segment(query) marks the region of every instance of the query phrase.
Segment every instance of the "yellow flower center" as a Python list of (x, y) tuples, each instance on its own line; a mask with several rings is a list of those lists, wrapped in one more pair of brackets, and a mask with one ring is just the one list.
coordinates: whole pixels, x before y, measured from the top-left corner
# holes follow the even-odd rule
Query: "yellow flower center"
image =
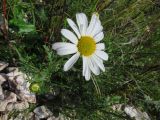
[(78, 47), (78, 51), (79, 51), (81, 55), (88, 56), (92, 55), (95, 51), (96, 49), (96, 45), (95, 41), (92, 37), (88, 36), (82, 36), (79, 41), (77, 47)]

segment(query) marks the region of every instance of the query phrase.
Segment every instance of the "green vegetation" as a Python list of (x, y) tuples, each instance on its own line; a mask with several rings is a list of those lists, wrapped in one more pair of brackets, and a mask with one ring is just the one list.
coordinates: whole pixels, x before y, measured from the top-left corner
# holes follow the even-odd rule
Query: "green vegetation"
[[(7, 34), (0, 33), (0, 60), (9, 62), (13, 66), (20, 66), (20, 68), (32, 78), (29, 82), (38, 84), (40, 89), (36, 94), (41, 97), (48, 93), (56, 93), (53, 99), (40, 103), (46, 105), (55, 113), (62, 113), (74, 119), (87, 120), (123, 120), (128, 117), (122, 112), (113, 111), (111, 107), (115, 104), (129, 104), (135, 106), (143, 111), (146, 111), (153, 120), (155, 119), (160, 111), (160, 31), (160, 2), (157, 0), (42, 0), (42, 2), (39, 0), (7, 0), (6, 18), (7, 18), (9, 29)], [(90, 18), (93, 12), (98, 12), (104, 29), (105, 36), (104, 40), (106, 47), (106, 51), (109, 55), (109, 60), (105, 62), (106, 72), (102, 73), (98, 76), (93, 76), (89, 82), (86, 82), (82, 75), (82, 62), (80, 59), (69, 72), (63, 72), (63, 65), (70, 56), (69, 55), (64, 57), (58, 56), (55, 51), (53, 51), (51, 47), (54, 42), (61, 41), (67, 41), (60, 35), (60, 30), (63, 28), (70, 28), (67, 23), (66, 18), (71, 18), (75, 21), (75, 14), (79, 12), (83, 12)], [(3, 11), (2, 0), (0, 11)], [(96, 81), (96, 87), (92, 80)]]

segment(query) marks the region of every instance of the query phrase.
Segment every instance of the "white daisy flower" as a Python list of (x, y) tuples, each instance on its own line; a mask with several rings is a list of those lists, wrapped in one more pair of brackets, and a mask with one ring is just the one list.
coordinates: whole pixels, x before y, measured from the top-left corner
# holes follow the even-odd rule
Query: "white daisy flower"
[(65, 29), (62, 29), (61, 31), (62, 35), (70, 41), (70, 43), (62, 42), (58, 42), (54, 44), (53, 44), (52, 48), (57, 51), (58, 56), (59, 55), (63, 55), (74, 54), (65, 64), (64, 67), (64, 71), (68, 71), (76, 62), (80, 56), (82, 56), (83, 62), (83, 73), (82, 73), (86, 80), (89, 80), (91, 76), (91, 72), (92, 72), (96, 75), (99, 75), (100, 73), (100, 68), (104, 73), (105, 69), (105, 68), (103, 64), (103, 60), (108, 60), (108, 54), (104, 52), (105, 48), (105, 44), (103, 43), (99, 43), (104, 37), (103, 28), (99, 19), (99, 17), (97, 13), (95, 13), (93, 14), (90, 22), (88, 26), (88, 21), (86, 15), (83, 13), (79, 13), (77, 14), (76, 15), (77, 25), (70, 19), (68, 17), (67, 21), (71, 28), (73, 29), (74, 33), (69, 30)]

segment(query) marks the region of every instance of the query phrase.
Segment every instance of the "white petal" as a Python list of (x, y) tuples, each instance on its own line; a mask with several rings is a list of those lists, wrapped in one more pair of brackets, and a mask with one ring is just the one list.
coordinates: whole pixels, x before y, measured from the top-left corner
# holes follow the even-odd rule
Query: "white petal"
[(74, 50), (72, 51), (77, 50), (78, 50), (77, 46), (75, 45), (71, 45), (67, 46), (64, 46), (56, 49), (57, 53), (58, 51), (67, 50)]
[(94, 75), (99, 75), (100, 74), (100, 70), (97, 64), (95, 66), (96, 74)]
[(88, 21), (86, 15), (83, 13), (78, 13), (77, 15), (76, 13), (76, 18), (77, 22), (81, 35), (85, 35), (88, 25)]
[(84, 18), (85, 26), (85, 30), (84, 31), (86, 36), (86, 32), (88, 27), (88, 20), (85, 14)]
[(78, 43), (78, 40), (74, 33), (73, 33), (70, 31), (66, 29), (62, 29), (61, 31), (62, 35), (73, 43), (76, 44)]
[[(80, 22), (82, 22), (82, 18), (81, 13), (77, 13), (76, 15), (76, 19), (79, 29), (82, 23)], [(81, 32), (81, 31), (80, 30), (80, 32)]]
[(104, 67), (102, 59), (101, 59), (95, 55), (92, 55), (92, 59), (99, 67), (103, 72), (105, 71), (105, 67)]
[(80, 55), (78, 52), (70, 58), (65, 64), (64, 67), (64, 71), (68, 71), (77, 61)]
[(89, 78), (90, 80), (91, 72), (88, 65), (87, 61), (87, 57), (83, 56), (82, 55), (83, 61), (83, 76), (85, 76), (85, 78), (88, 82)]
[(102, 26), (98, 26), (100, 27), (96, 27), (98, 28), (94, 31), (93, 31), (92, 35), (95, 36), (101, 32), (103, 31), (103, 27)]
[(94, 65), (94, 66), (96, 73), (95, 75), (99, 75), (100, 74), (100, 70), (97, 64), (96, 64), (92, 58), (91, 56), (91, 60)]
[(99, 50), (104, 50), (105, 48), (105, 44), (103, 43), (100, 43), (96, 44), (96, 49)]
[(87, 63), (88, 61), (88, 65), (90, 69), (95, 75), (99, 75), (100, 73), (99, 69), (96, 63), (90, 58), (88, 58)]
[(89, 35), (92, 31), (95, 26), (97, 19), (98, 21), (98, 16), (95, 14), (93, 14), (89, 25), (87, 29), (86, 34)]
[(101, 27), (101, 23), (98, 17), (98, 20), (97, 20), (93, 29), (90, 34), (92, 35), (90, 36), (94, 36), (101, 32), (103, 29), (102, 25)]
[(86, 64), (86, 68), (85, 77), (86, 81), (89, 81), (90, 80), (91, 72), (89, 68), (88, 64)]
[(86, 57), (82, 56), (83, 62), (83, 70), (82, 75), (85, 76), (86, 68), (86, 66), (87, 62)]
[(56, 50), (61, 48), (65, 48), (76, 47), (76, 45), (71, 43), (60, 42), (56, 42), (58, 43), (54, 43), (52, 46), (52, 49)]
[(95, 53), (97, 56), (104, 60), (108, 60), (108, 54), (103, 51), (96, 50)]
[(79, 30), (77, 26), (71, 19), (67, 18), (67, 21), (70, 26), (74, 31), (80, 40), (80, 38), (81, 36)]
[(94, 37), (94, 38), (96, 42), (97, 43), (103, 39), (104, 37), (104, 36), (103, 32), (101, 32)]
[(86, 31), (88, 27), (88, 21), (87, 16), (83, 13), (81, 13), (83, 17), (83, 33), (82, 31), (81, 35), (86, 35)]
[(57, 52), (58, 55), (66, 55), (76, 53), (78, 51), (76, 47), (74, 48), (66, 48), (68, 49), (62, 48), (58, 49)]

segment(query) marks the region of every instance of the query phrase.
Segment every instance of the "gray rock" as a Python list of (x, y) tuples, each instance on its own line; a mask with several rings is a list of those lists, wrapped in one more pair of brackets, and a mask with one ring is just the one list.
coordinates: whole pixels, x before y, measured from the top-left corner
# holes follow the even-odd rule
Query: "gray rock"
[(131, 118), (135, 118), (135, 120), (151, 120), (146, 112), (143, 112), (136, 108), (132, 106), (128, 106), (128, 104), (124, 109), (125, 113), (131, 117)]
[(6, 80), (5, 75), (4, 74), (0, 74), (0, 100), (3, 100), (4, 98), (3, 89), (2, 91), (2, 86), (1, 86)]
[(56, 119), (53, 115), (52, 117), (50, 117), (46, 120), (56, 120)]
[(29, 108), (29, 105), (27, 101), (22, 101), (24, 102), (16, 102), (14, 105), (14, 109), (17, 110), (21, 111), (26, 109)]
[(19, 115), (15, 118), (13, 119), (16, 120), (24, 120), (24, 115), (20, 113), (21, 114), (17, 114)]
[(6, 69), (8, 73), (9, 71), (9, 73), (14, 71), (18, 71), (18, 67), (7, 67)]
[(0, 116), (0, 120), (8, 120), (8, 114), (4, 114)]
[(17, 99), (16, 94), (11, 92), (8, 97), (4, 100), (0, 100), (0, 109), (1, 107), (0, 111), (5, 111), (6, 110), (6, 106), (10, 103), (13, 103), (17, 101)]
[(31, 112), (26, 116), (26, 120), (34, 120), (34, 114), (35, 113)]
[(38, 117), (36, 114), (34, 119), (36, 120), (40, 120), (39, 115)]
[(0, 61), (0, 71), (1, 71), (6, 68), (9, 64), (5, 62)]
[(5, 111), (12, 111), (14, 108), (14, 103), (8, 103), (6, 107)]
[(38, 108), (34, 109), (34, 112), (36, 115), (37, 116), (41, 119), (46, 118), (53, 115), (52, 114), (52, 113), (49, 109), (44, 106), (39, 106), (41, 107), (36, 107)]
[(117, 105), (113, 105), (112, 108), (114, 111), (124, 111), (126, 115), (127, 114), (130, 118), (134, 118), (136, 120), (151, 120), (147, 113), (145, 112), (143, 112), (137, 108), (136, 108), (133, 106), (121, 104), (115, 104)]

